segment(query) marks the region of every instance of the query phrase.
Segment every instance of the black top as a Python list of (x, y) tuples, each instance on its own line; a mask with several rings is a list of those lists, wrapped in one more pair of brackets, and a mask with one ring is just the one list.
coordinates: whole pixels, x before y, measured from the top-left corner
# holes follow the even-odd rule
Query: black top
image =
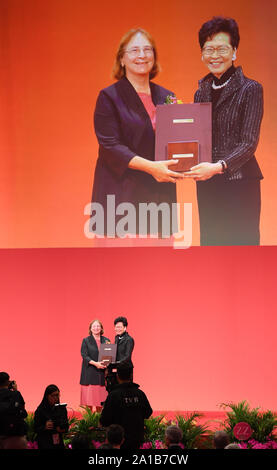
[[(67, 432), (69, 427), (68, 422), (66, 406), (55, 407), (45, 403), (41, 403), (38, 407), (35, 412), (34, 419), (34, 428), (37, 435), (38, 449), (59, 449), (64, 448), (63, 433), (56, 431), (58, 426), (63, 432)], [(48, 420), (53, 420), (53, 429), (49, 430), (45, 429), (45, 425)]]
[[(220, 78), (218, 78), (213, 75), (213, 81), (216, 86), (220, 86), (227, 82), (231, 75), (235, 72), (236, 68), (232, 65)], [(213, 111), (215, 108), (215, 106), (217, 102), (218, 101), (224, 87), (222, 87), (216, 89), (212, 88), (212, 99)], [(224, 86), (228, 86), (228, 82), (227, 84)]]
[(27, 416), (27, 413), (25, 409), (25, 403), (23, 398), (20, 392), (16, 390), (9, 390), (8, 388), (0, 389), (0, 435), (4, 435), (8, 436), (12, 435), (21, 436), (26, 434), (26, 424), (24, 420)]
[(178, 444), (171, 444), (168, 446), (168, 450), (172, 451), (183, 452), (183, 451), (182, 447)]
[[(222, 88), (217, 101), (213, 106), (212, 121), (212, 158), (214, 163), (221, 159), (227, 162), (227, 170), (221, 177), (228, 180), (249, 179), (263, 179), (262, 174), (254, 155), (259, 140), (260, 128), (263, 112), (263, 89), (261, 84), (244, 76), (241, 67), (237, 67), (231, 75), (230, 80), (226, 86)], [(199, 88), (195, 94), (194, 102), (212, 102), (212, 83), (215, 77), (210, 73), (199, 81)]]
[(133, 366), (132, 359), (131, 361), (132, 352), (134, 348), (134, 339), (126, 332), (125, 332), (121, 335), (117, 335), (115, 338), (115, 342), (117, 345), (117, 349), (116, 362), (119, 364), (124, 364), (128, 365)]
[[(98, 347), (93, 335), (91, 335), (83, 339), (81, 349), (81, 354), (83, 359), (81, 372), (80, 385), (100, 385), (104, 386), (105, 382), (104, 377), (104, 369), (98, 369), (93, 365), (89, 364), (89, 361), (93, 360), (93, 361), (97, 362), (99, 353)], [(103, 336), (100, 336), (100, 342), (105, 343), (110, 341), (109, 339)]]
[(125, 443), (124, 447), (132, 447), (135, 443), (138, 445), (143, 442), (144, 434), (144, 420), (150, 417), (152, 413), (152, 409), (144, 392), (139, 389), (139, 385), (132, 382), (117, 384), (109, 394), (106, 400), (101, 414), (100, 421), (103, 426), (108, 426), (112, 424), (119, 424), (124, 428), (125, 434)]

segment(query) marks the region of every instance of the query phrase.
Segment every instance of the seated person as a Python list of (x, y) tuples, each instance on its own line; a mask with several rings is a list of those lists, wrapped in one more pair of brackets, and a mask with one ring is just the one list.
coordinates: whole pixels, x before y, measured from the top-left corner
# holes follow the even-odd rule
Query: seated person
[(165, 431), (165, 443), (167, 448), (169, 449), (180, 450), (181, 448), (183, 433), (181, 429), (177, 426), (171, 425), (173, 426), (168, 426)]
[(227, 432), (223, 430), (218, 430), (220, 431), (216, 431), (214, 435), (214, 445), (215, 449), (224, 449), (229, 443), (230, 442), (228, 433)]
[(78, 434), (74, 436), (71, 442), (72, 449), (89, 449), (93, 446), (91, 446), (89, 437), (86, 435), (80, 434)]
[(111, 448), (120, 449), (124, 441), (124, 430), (122, 426), (116, 424), (112, 424), (107, 428), (107, 432), (106, 436), (108, 444), (109, 444), (113, 447)]

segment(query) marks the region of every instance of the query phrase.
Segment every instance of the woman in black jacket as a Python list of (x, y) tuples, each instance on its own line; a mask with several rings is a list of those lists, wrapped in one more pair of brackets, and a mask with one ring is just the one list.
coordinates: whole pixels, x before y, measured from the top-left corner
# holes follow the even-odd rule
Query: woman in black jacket
[(199, 88), (195, 95), (195, 102), (212, 102), (212, 163), (204, 162), (192, 167), (186, 176), (194, 178), (197, 182), (197, 191), (200, 223), (201, 245), (259, 245), (260, 241), (259, 225), (261, 200), (260, 195), (260, 181), (263, 177), (254, 155), (259, 140), (260, 126), (263, 114), (263, 90), (261, 84), (244, 76), (241, 67), (235, 67), (234, 63), (240, 38), (237, 22), (231, 18), (215, 17), (203, 24), (199, 32), (199, 39), (202, 55), (202, 60), (211, 72), (199, 81)]
[(95, 407), (97, 412), (102, 408), (101, 403), (105, 401), (107, 394), (105, 383), (104, 371), (106, 367), (103, 363), (98, 361), (99, 349), (101, 343), (108, 343), (111, 341), (103, 335), (104, 332), (102, 323), (96, 319), (89, 324), (89, 336), (83, 339), (81, 349), (81, 354), (83, 359), (80, 382), (81, 386), (81, 397), (80, 404), (91, 408)]
[(56, 385), (50, 384), (52, 385), (47, 386), (42, 401), (35, 412), (34, 419), (34, 427), (37, 434), (38, 449), (64, 449), (63, 434), (68, 431), (68, 420), (66, 406), (65, 404), (60, 404), (60, 391)]

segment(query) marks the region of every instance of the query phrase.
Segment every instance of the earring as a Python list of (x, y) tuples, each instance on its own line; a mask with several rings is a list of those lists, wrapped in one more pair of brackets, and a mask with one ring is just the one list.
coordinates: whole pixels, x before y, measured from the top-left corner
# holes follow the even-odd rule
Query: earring
[(232, 57), (232, 61), (235, 61), (237, 57), (236, 56), (236, 49), (235, 49)]

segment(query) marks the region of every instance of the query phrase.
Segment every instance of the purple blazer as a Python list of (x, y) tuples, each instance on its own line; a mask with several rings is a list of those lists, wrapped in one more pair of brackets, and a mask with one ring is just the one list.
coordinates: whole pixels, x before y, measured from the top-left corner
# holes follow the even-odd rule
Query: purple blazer
[[(122, 202), (130, 202), (136, 206), (140, 202), (153, 202), (157, 203), (166, 202), (171, 203), (176, 201), (176, 186), (171, 183), (159, 183), (150, 175), (144, 172), (128, 169), (128, 162), (137, 155), (154, 161), (155, 143), (155, 135), (150, 118), (140, 98), (128, 79), (124, 77), (112, 85), (102, 90), (98, 97), (94, 117), (95, 132), (99, 143), (99, 154), (96, 166), (93, 189), (92, 202), (100, 202), (105, 209), (107, 195), (114, 194), (116, 206)], [(174, 93), (154, 83), (150, 82), (152, 100), (155, 105), (164, 103), (167, 96)]]

